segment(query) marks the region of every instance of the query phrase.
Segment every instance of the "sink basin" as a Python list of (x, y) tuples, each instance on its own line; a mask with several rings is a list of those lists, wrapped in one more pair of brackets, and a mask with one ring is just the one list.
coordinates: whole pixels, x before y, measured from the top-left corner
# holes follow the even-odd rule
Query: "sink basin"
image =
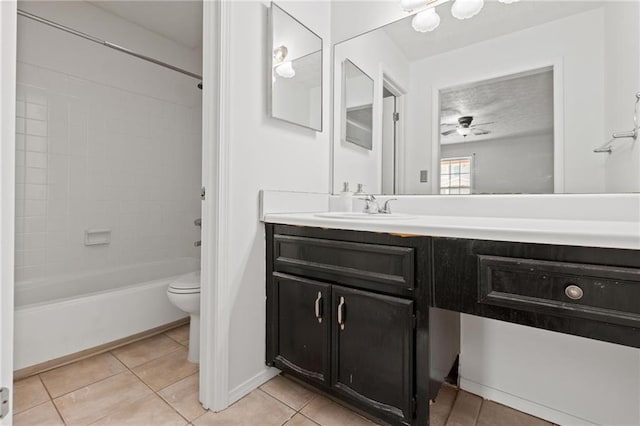
[(360, 212), (328, 212), (324, 213), (319, 213), (315, 214), (316, 217), (327, 218), (331, 219), (354, 220), (390, 220), (394, 219), (397, 220), (414, 219), (416, 216), (399, 213), (383, 214), (372, 214)]

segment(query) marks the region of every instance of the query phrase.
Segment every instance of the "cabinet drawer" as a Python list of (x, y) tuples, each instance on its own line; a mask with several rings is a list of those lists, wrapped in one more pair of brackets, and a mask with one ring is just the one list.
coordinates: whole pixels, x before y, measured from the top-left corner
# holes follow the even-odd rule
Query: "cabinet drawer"
[(414, 248), (354, 242), (339, 241), (288, 235), (274, 234), (274, 271), (287, 273), (351, 285), (367, 289), (405, 294), (414, 288)]
[(478, 255), (478, 303), (518, 309), (541, 313), (559, 314), (634, 327), (640, 327), (640, 269), (516, 258), (484, 255)]

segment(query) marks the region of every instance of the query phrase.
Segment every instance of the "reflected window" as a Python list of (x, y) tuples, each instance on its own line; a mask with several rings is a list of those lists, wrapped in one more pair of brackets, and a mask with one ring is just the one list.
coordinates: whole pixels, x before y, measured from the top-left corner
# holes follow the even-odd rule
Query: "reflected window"
[(440, 162), (440, 194), (471, 194), (472, 184), (471, 178), (472, 162), (472, 157), (456, 157), (454, 158), (443, 158)]

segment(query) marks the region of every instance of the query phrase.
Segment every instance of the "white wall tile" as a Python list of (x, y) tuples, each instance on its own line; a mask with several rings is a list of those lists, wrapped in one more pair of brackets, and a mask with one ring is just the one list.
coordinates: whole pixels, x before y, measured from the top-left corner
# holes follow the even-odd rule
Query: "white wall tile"
[[(132, 71), (130, 59), (117, 54), (110, 58), (110, 64), (119, 70), (110, 77), (90, 75), (94, 61), (104, 62), (104, 50), (99, 47), (89, 48), (79, 56), (57, 32), (35, 32), (24, 35), (32, 38), (27, 46), (19, 46), (17, 119), (16, 220), (20, 231), (16, 236), (16, 276), (19, 281), (174, 257), (199, 256), (199, 251), (192, 243), (200, 238), (200, 230), (193, 225), (193, 220), (201, 215), (199, 198), (201, 157), (199, 93), (177, 73), (174, 78), (152, 65)], [(112, 243), (107, 246), (84, 246), (84, 231), (90, 228), (106, 228), (112, 230)], [(21, 58), (30, 58), (28, 64)]]

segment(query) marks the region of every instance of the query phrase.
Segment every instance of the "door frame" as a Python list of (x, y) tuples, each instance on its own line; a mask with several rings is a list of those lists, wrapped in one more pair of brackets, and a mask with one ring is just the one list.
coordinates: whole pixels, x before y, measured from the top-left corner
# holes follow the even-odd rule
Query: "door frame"
[(0, 420), (0, 426), (12, 425), (13, 372), (14, 265), (15, 215), (15, 112), (16, 96), (17, 2), (13, 1), (0, 1), (0, 160), (0, 386), (8, 388), (10, 392), (9, 413), (6, 417)]
[[(379, 89), (381, 93), (385, 88), (391, 92), (396, 98), (396, 112), (400, 115), (400, 120), (395, 124), (394, 183), (395, 195), (402, 194), (406, 186), (405, 177), (405, 173), (399, 173), (400, 166), (405, 164), (405, 125), (406, 119), (405, 115), (407, 110), (406, 105), (406, 95), (408, 91), (385, 65), (381, 64), (379, 68), (379, 78), (381, 85)], [(379, 120), (379, 132), (382, 142), (382, 120)], [(382, 97), (380, 103), (380, 115), (382, 118)], [(381, 177), (380, 185), (382, 189), (382, 173), (380, 173)]]
[(231, 41), (230, 37), (231, 1), (203, 1), (203, 52), (202, 143), (202, 184), (206, 191), (206, 195), (202, 202), (201, 275), (200, 383), (199, 398), (204, 407), (213, 411), (221, 411), (229, 406), (229, 358), (230, 296), (230, 279), (228, 275), (227, 259), (230, 188), (229, 184), (230, 128), (229, 114), (231, 101), (230, 82)]

